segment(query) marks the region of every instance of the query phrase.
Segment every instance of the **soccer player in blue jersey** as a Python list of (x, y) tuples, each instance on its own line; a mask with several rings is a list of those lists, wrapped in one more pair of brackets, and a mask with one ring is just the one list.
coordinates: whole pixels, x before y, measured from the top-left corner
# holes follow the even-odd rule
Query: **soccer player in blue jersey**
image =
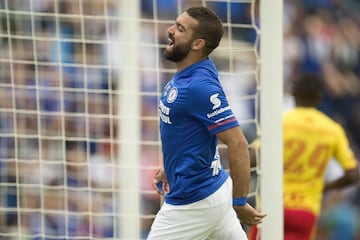
[[(165, 58), (176, 63), (177, 72), (164, 88), (159, 102), (160, 124), (160, 130), (164, 160), (163, 165), (154, 176), (154, 185), (160, 194), (164, 194), (164, 202), (155, 219), (148, 237), (149, 240), (169, 240), (173, 239), (190, 240), (204, 239), (239, 240), (247, 239), (246, 234), (242, 228), (240, 222), (247, 225), (260, 224), (266, 215), (257, 211), (246, 202), (249, 187), (250, 171), (248, 145), (239, 124), (230, 107), (218, 78), (218, 72), (209, 55), (218, 45), (223, 35), (223, 26), (218, 16), (208, 8), (202, 7), (191, 7), (179, 16), (174, 24), (167, 29), (169, 42), (164, 51)], [(217, 146), (219, 140), (227, 145), (230, 176), (222, 167)]]

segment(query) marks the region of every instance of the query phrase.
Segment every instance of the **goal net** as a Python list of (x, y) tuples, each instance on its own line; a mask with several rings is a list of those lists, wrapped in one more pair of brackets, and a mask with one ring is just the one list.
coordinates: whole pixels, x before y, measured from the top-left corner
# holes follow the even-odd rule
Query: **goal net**
[[(152, 177), (162, 159), (158, 129), (158, 99), (162, 88), (175, 72), (175, 65), (164, 60), (161, 54), (167, 40), (166, 30), (187, 7), (194, 5), (208, 6), (218, 13), (224, 23), (226, 31), (220, 46), (212, 55), (231, 106), (237, 116), (249, 142), (260, 136), (260, 96), (261, 90), (260, 72), (259, 1), (253, 0), (136, 0), (128, 1), (106, 0), (0, 0), (0, 227), (0, 239), (145, 239), (155, 215), (161, 204), (161, 200), (151, 187)], [(260, 184), (261, 163), (252, 169), (253, 179), (249, 195), (250, 203), (259, 208)], [(222, 145), (221, 154), (225, 165), (227, 156)]]

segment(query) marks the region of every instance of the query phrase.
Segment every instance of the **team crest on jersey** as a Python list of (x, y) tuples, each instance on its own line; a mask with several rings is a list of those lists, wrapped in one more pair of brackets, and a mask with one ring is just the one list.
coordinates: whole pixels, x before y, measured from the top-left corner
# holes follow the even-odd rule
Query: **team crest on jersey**
[(167, 102), (170, 103), (174, 102), (176, 100), (178, 93), (178, 91), (176, 87), (173, 87), (169, 92), (167, 99)]

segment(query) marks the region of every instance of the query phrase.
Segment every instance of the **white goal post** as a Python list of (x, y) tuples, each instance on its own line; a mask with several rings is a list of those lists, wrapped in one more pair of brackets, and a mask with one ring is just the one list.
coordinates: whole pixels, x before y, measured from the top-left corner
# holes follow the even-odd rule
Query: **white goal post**
[(283, 18), (283, 0), (271, 0), (273, 1), (262, 0), (260, 3), (260, 40), (261, 69), (260, 74), (261, 87), (260, 100), (260, 115), (261, 137), (262, 144), (261, 147), (260, 162), (261, 166), (260, 171), (260, 192), (261, 210), (268, 214), (268, 215), (260, 227), (262, 240), (270, 240), (272, 239), (283, 240), (283, 180), (282, 127), (283, 77), (283, 34), (282, 30)]
[(139, 49), (137, 44), (141, 34), (138, 20), (140, 16), (140, 1), (135, 0), (131, 1), (120, 1), (118, 8), (122, 20), (119, 26), (120, 52), (115, 54), (126, 56), (120, 63), (124, 70), (120, 70), (120, 79), (124, 79), (118, 89), (121, 93), (119, 99), (119, 131), (119, 138), (120, 144), (118, 161), (120, 165), (121, 176), (120, 180), (122, 189), (119, 193), (120, 209), (122, 213), (120, 216), (120, 231), (122, 239), (140, 239), (140, 195), (139, 191), (140, 187), (140, 176), (138, 167), (140, 163), (139, 158), (140, 146), (139, 146), (141, 126), (139, 119), (141, 105), (139, 91), (140, 93), (140, 80), (138, 66), (140, 55)]

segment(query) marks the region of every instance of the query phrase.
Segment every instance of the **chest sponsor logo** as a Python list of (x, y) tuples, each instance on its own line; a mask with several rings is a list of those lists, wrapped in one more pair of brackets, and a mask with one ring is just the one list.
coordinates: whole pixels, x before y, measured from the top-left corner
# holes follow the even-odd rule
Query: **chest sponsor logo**
[(170, 111), (171, 109), (169, 107), (165, 106), (163, 102), (160, 100), (159, 106), (159, 110), (160, 118), (162, 122), (170, 125), (171, 123), (172, 125), (172, 122), (170, 118)]

